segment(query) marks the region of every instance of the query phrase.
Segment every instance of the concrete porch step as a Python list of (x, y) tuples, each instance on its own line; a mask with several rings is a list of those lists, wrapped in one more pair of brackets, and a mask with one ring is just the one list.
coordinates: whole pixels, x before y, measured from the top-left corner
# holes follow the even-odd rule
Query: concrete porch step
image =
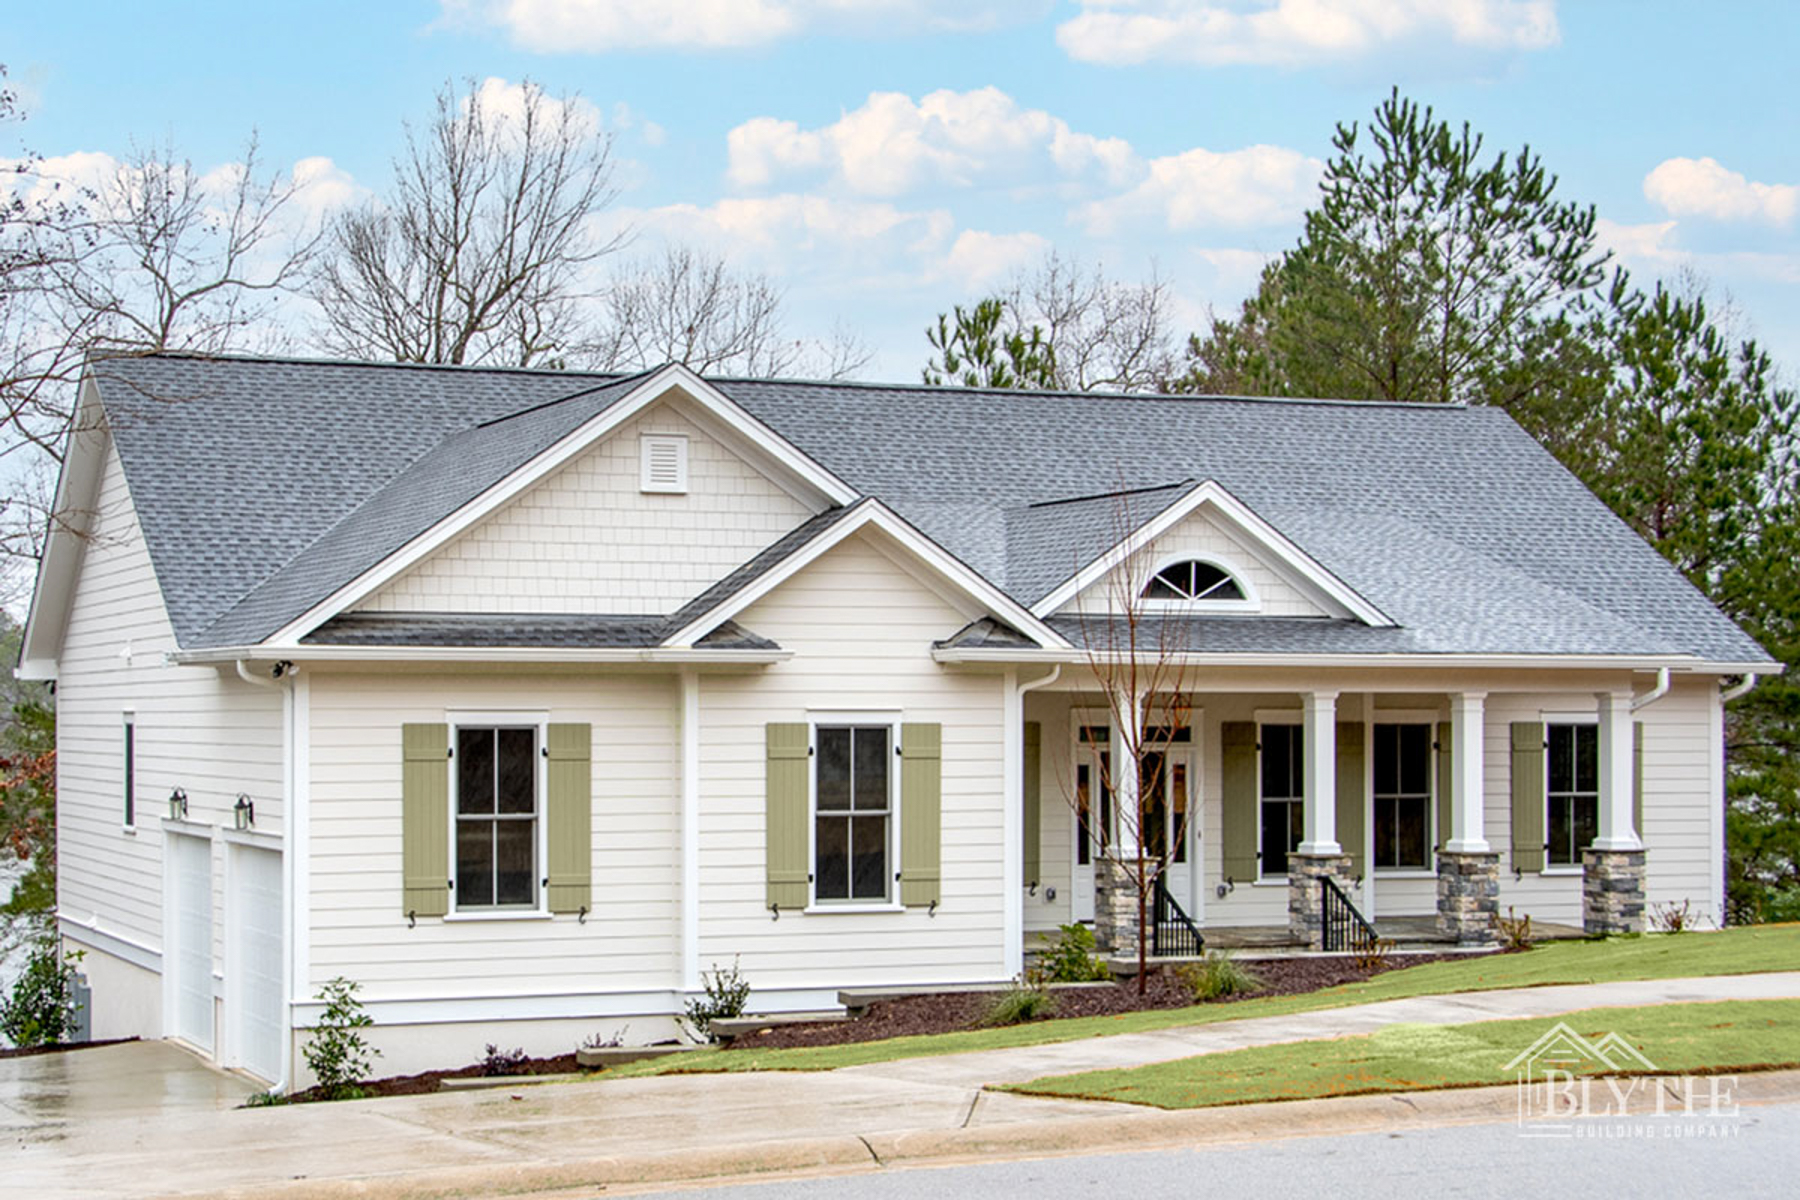
[(725, 1040), (767, 1029), (796, 1024), (841, 1023), (852, 1019), (847, 1012), (836, 1010), (756, 1015), (712, 1020), (708, 1027), (711, 1036)]

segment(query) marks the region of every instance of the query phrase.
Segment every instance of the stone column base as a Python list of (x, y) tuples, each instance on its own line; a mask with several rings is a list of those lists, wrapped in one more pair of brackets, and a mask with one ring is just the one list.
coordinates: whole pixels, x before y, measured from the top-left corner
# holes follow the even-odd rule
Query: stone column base
[(1324, 942), (1321, 877), (1333, 876), (1343, 888), (1349, 881), (1352, 862), (1351, 857), (1339, 855), (1311, 855), (1289, 854), (1287, 861), (1288, 899), (1288, 927), (1291, 940), (1311, 950), (1322, 950)]
[(1605, 935), (1644, 932), (1646, 925), (1645, 891), (1645, 851), (1620, 851), (1588, 849), (1583, 851), (1583, 919), (1585, 932), (1591, 935)]
[(1499, 854), (1495, 852), (1476, 853), (1439, 851), (1437, 857), (1437, 926), (1440, 933), (1454, 938), (1459, 945), (1474, 946), (1491, 945), (1496, 943), (1499, 882)]
[(1095, 883), (1095, 946), (1101, 955), (1135, 959), (1138, 952), (1139, 931), (1138, 916), (1138, 891), (1126, 868), (1110, 856), (1102, 855), (1094, 863)]

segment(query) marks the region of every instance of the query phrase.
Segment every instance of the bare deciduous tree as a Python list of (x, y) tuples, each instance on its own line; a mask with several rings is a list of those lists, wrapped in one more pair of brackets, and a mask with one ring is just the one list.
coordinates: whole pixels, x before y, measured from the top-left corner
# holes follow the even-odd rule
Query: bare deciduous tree
[(637, 371), (676, 361), (704, 374), (727, 374), (763, 378), (802, 373), (833, 379), (845, 378), (866, 365), (871, 353), (840, 327), (824, 340), (794, 339), (785, 333), (781, 293), (762, 273), (734, 270), (724, 257), (683, 246), (669, 246), (660, 257), (634, 262), (618, 273), (606, 293), (606, 327), (591, 355), (601, 369)]
[(328, 350), (349, 358), (456, 364), (559, 365), (587, 339), (582, 301), (589, 298), (592, 263), (621, 246), (623, 236), (598, 234), (595, 219), (613, 201), (611, 142), (592, 108), (574, 94), (553, 98), (529, 80), (513, 91), (471, 80), (462, 95), (449, 83), (439, 91), (432, 123), (422, 134), (407, 128), (405, 153), (395, 161), (395, 183), (385, 200), (345, 214), (336, 221), (312, 291), (323, 315), (318, 337)]

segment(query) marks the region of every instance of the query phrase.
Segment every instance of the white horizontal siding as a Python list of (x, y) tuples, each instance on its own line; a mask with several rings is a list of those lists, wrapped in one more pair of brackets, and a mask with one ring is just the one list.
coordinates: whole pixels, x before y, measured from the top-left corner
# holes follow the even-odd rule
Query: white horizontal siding
[(1133, 582), (1140, 590), (1160, 564), (1173, 558), (1201, 558), (1228, 566), (1255, 590), (1261, 602), (1258, 612), (1268, 616), (1321, 616), (1325, 613), (1245, 540), (1202, 507), (1186, 517), (1133, 557), (1124, 566), (1095, 582), (1064, 606), (1062, 612), (1094, 614), (1118, 610), (1120, 596), (1114, 594), (1122, 582)]
[[(84, 548), (59, 661), (57, 700), (58, 738), (59, 904), (65, 915), (156, 948), (162, 944), (161, 818), (168, 813), (167, 797), (176, 786), (188, 793), (190, 821), (230, 827), (232, 806), (240, 791), (253, 798), (259, 831), (281, 832), (283, 707), (280, 692), (245, 684), (228, 668), (166, 666), (163, 656), (177, 648), (118, 459), (108, 448), (91, 536)], [(136, 834), (123, 832), (123, 712), (136, 712)], [(222, 870), (214, 863), (215, 911), (222, 911)]]
[[(1002, 867), (1003, 686), (999, 678), (951, 671), (931, 661), (931, 646), (968, 620), (877, 547), (878, 533), (851, 537), (745, 612), (742, 622), (795, 653), (794, 659), (749, 677), (703, 677), (701, 689), (700, 965), (729, 964), (736, 956), (752, 986), (793, 987), (994, 979), (1005, 975)], [(933, 916), (924, 909), (875, 913), (783, 913), (774, 921), (765, 904), (765, 723), (808, 720), (809, 710), (896, 710), (899, 720), (942, 723), (942, 902)]]
[[(320, 669), (311, 681), (310, 962), (306, 992), (340, 973), (363, 984), (365, 997), (374, 1000), (667, 988), (677, 978), (679, 943), (679, 848), (677, 692), (672, 677), (652, 674), (534, 673), (401, 674)], [(448, 711), (545, 710), (552, 722), (583, 722), (592, 726), (592, 910), (583, 924), (573, 915), (511, 921), (457, 921), (423, 917), (409, 929), (402, 900), (401, 728), (407, 722), (444, 722)]]
[[(665, 402), (652, 407), (371, 596), (358, 609), (370, 611), (658, 614), (672, 611), (810, 516), (811, 510)], [(642, 434), (678, 434), (688, 439), (688, 490), (684, 495), (640, 492), (639, 447)]]

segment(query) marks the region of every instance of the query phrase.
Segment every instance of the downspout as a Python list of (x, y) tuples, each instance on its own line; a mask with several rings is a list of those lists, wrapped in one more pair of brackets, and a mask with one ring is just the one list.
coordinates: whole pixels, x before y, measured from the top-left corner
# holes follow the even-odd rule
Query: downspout
[[(1005, 962), (1008, 973), (1016, 976), (1023, 968), (1024, 880), (1022, 871), (1024, 701), (1025, 694), (1054, 682), (1060, 675), (1062, 667), (1059, 663), (1041, 678), (1022, 684), (1016, 683), (1016, 672), (1008, 669), (1003, 694), (1005, 698), (1003, 723), (1005, 819), (1003, 825), (1006, 848), (1003, 858), (1006, 868), (1003, 874)], [(1019, 802), (1016, 808), (1012, 802), (1015, 796)], [(1015, 872), (1015, 862), (1021, 869)]]
[(1671, 685), (1671, 673), (1668, 667), (1659, 668), (1655, 686), (1643, 696), (1633, 698), (1630, 705), (1631, 711), (1636, 712), (1659, 700), (1669, 692)]
[(1728, 703), (1742, 697), (1755, 687), (1760, 677), (1755, 673), (1747, 673), (1740, 683), (1721, 692), (1720, 697), (1722, 703)]
[(280, 1077), (267, 1091), (278, 1098), (286, 1093), (293, 1075), (292, 999), (296, 978), (293, 909), (296, 884), (296, 867), (293, 832), (295, 821), (295, 758), (300, 749), (295, 744), (295, 696), (292, 684), (296, 669), (293, 663), (285, 660), (275, 664), (268, 679), (249, 671), (246, 659), (237, 659), (234, 663), (237, 675), (246, 683), (281, 692), (283, 699), (283, 874), (284, 878), (283, 913), (284, 942), (283, 967), (283, 993), (288, 1005), (288, 1027), (283, 1032)]

